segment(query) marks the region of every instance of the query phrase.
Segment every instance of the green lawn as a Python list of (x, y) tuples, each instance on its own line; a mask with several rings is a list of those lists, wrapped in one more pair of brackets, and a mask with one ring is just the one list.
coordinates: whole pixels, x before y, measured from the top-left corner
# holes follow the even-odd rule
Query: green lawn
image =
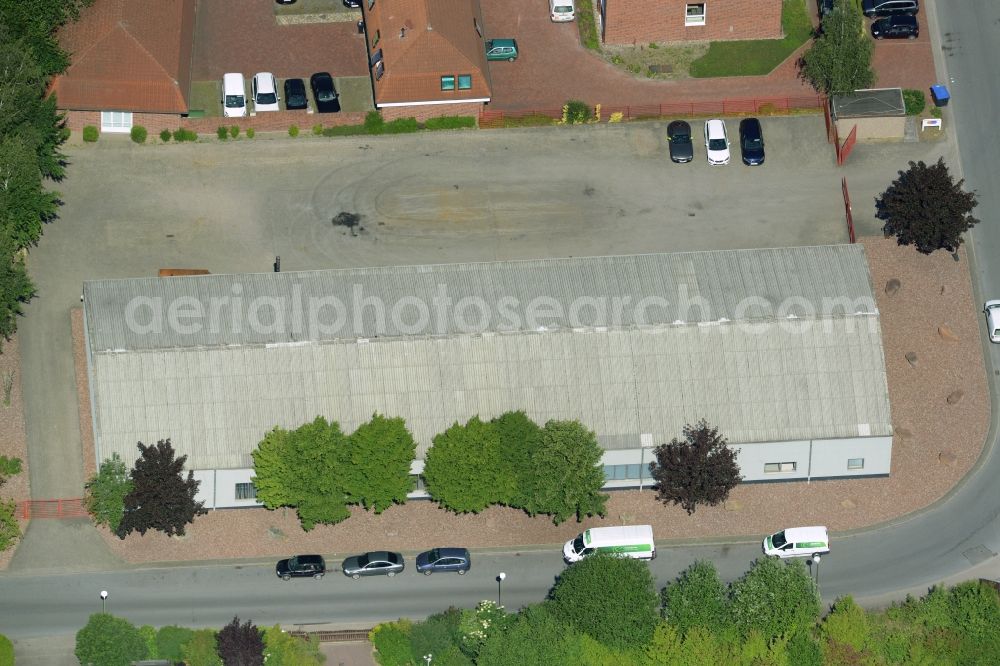
[(690, 76), (698, 78), (759, 75), (767, 74), (784, 61), (787, 57), (812, 36), (813, 29), (806, 7), (806, 0), (784, 0), (782, 11), (782, 24), (785, 37), (779, 40), (725, 41), (712, 42), (707, 53), (699, 59), (691, 63)]
[(219, 81), (196, 81), (191, 83), (191, 93), (190, 108), (193, 110), (200, 110), (204, 111), (206, 117), (221, 116), (221, 94)]

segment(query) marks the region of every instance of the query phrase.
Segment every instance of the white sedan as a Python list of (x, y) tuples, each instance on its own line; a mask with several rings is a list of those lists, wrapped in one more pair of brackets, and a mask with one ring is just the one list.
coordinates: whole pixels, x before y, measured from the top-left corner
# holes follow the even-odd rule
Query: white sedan
[(704, 130), (707, 155), (708, 161), (710, 165), (721, 165), (728, 164), (731, 156), (729, 146), (729, 142), (726, 127), (724, 121), (717, 119), (712, 119), (705, 122)]
[(984, 312), (986, 316), (989, 337), (991, 342), (996, 343), (1000, 343), (1000, 300), (989, 300), (984, 305)]

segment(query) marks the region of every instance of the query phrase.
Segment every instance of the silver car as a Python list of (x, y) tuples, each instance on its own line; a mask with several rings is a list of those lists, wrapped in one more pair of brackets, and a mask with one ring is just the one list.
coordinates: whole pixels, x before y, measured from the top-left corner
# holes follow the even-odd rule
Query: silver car
[(405, 566), (402, 555), (398, 553), (385, 551), (375, 551), (360, 555), (349, 557), (343, 561), (342, 569), (344, 574), (354, 579), (358, 579), (363, 576), (385, 575), (391, 577), (403, 571)]

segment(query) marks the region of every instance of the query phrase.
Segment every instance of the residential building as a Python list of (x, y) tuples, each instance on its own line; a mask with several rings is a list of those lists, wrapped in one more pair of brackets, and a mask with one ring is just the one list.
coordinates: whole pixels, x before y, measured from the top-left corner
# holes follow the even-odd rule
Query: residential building
[(782, 0), (706, 0), (698, 2), (683, 0), (597, 0), (603, 41), (609, 45), (631, 45), (663, 42), (775, 39), (783, 37), (781, 21)]

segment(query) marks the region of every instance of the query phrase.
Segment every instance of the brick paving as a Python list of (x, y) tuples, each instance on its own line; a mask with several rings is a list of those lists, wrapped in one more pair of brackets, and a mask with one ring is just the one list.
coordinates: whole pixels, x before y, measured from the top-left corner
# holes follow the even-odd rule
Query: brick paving
[(225, 72), (242, 72), (248, 80), (255, 72), (270, 71), (278, 78), (299, 77), (306, 78), (314, 72), (327, 71), (336, 77), (368, 75), (364, 37), (358, 33), (354, 22), (315, 23), (278, 26), (275, 17), (273, 0), (201, 0), (197, 8), (194, 46), (192, 60), (192, 80), (219, 80)]
[(926, 13), (920, 12), (917, 16), (921, 33), (918, 39), (912, 40), (905, 39), (875, 40), (875, 49), (873, 59), (873, 68), (877, 74), (876, 87), (897, 87), (919, 89), (929, 96), (929, 87), (937, 82), (930, 38), (930, 30), (928, 26)]

